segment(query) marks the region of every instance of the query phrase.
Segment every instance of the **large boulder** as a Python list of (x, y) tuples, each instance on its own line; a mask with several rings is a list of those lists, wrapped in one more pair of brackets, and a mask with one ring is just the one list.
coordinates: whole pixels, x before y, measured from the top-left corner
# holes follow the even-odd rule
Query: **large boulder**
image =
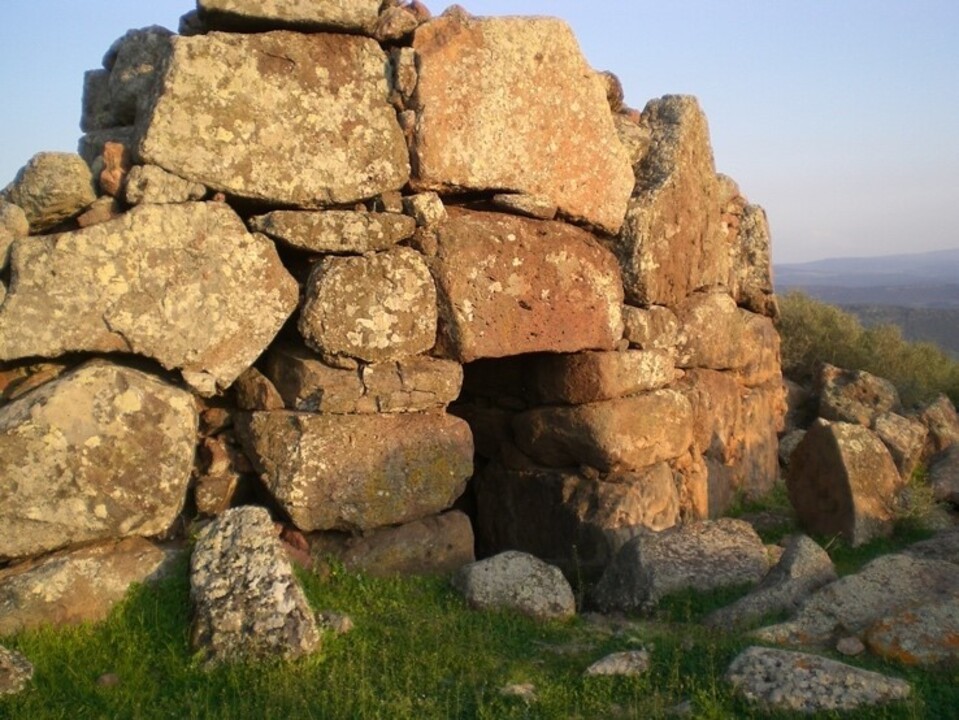
[(160, 547), (142, 538), (129, 538), (124, 540), (57, 553), (0, 570), (0, 635), (8, 635), (49, 625), (55, 626), (104, 620), (112, 608), (124, 598), (132, 585), (158, 579), (171, 569), (177, 555), (176, 551)]
[(193, 608), (192, 643), (209, 664), (276, 657), (291, 659), (314, 652), (320, 646), (320, 635), (313, 612), (297, 582), (268, 512), (264, 508), (240, 507), (225, 512), (199, 533), (191, 558), (190, 593)]
[(638, 469), (681, 456), (692, 443), (692, 413), (689, 401), (678, 390), (664, 389), (629, 397), (574, 406), (547, 406), (532, 409), (517, 415), (513, 423), (517, 444), (522, 451), (543, 465), (554, 467), (588, 465), (604, 472), (616, 469)]
[(174, 205), (143, 205), (111, 221), (70, 233), (15, 241), (10, 260), (16, 280), (0, 310), (0, 361), (33, 356), (51, 357), (74, 351), (131, 352), (154, 358), (169, 369), (178, 368), (188, 382), (205, 395), (227, 387), (263, 352), (297, 305), (297, 285), (281, 264), (272, 242), (262, 236), (248, 234), (240, 218), (223, 203), (189, 203)]
[(590, 233), (563, 223), (540, 221), (497, 213), (484, 213), (450, 208), (448, 221), (436, 227), (437, 251), (430, 264), (436, 281), (440, 306), (440, 347), (449, 355), (465, 363), (484, 357), (500, 357), (541, 351), (570, 352), (592, 349), (612, 350), (622, 336), (622, 289), (615, 259)]
[(629, 472), (622, 471), (599, 477), (590, 477), (578, 472), (538, 468), (512, 469), (499, 462), (491, 462), (473, 482), (477, 506), (477, 537), (483, 553), (515, 549), (530, 553), (560, 567), (568, 576), (597, 579), (619, 549), (641, 529), (663, 530), (676, 524), (679, 517), (679, 499), (671, 471), (666, 463), (659, 463), (641, 471)]
[(575, 599), (571, 587), (559, 569), (525, 553), (514, 551), (508, 551), (460, 568), (453, 577), (453, 585), (463, 595), (470, 606), (479, 610), (495, 609), (499, 610), (510, 609), (538, 619), (567, 619), (575, 614)]
[(440, 413), (414, 413), (387, 415), (312, 415), (289, 412), (257, 412), (239, 418), (241, 439), (268, 489), (300, 529), (362, 531), (382, 526), (409, 522), (448, 509), (465, 488), (466, 481), (472, 473), (473, 446), (469, 426), (461, 419)]
[(908, 481), (919, 467), (923, 459), (928, 439), (928, 429), (918, 420), (891, 412), (882, 412), (875, 416), (872, 423), (872, 429), (887, 447), (903, 479)]
[(889, 452), (878, 437), (866, 428), (855, 424), (819, 420), (812, 425), (792, 454), (785, 479), (790, 500), (800, 522), (808, 532), (825, 536), (841, 535), (852, 546), (858, 546), (876, 537), (892, 533), (896, 496), (902, 485), (902, 480)]
[(419, 26), (414, 37), (418, 81), (409, 106), (416, 114), (411, 150), (415, 170), (413, 183), (416, 188), (440, 191), (510, 191), (543, 198), (558, 207), (564, 215), (614, 233), (619, 231), (634, 182), (629, 159), (618, 138), (601, 81), (589, 68), (567, 23), (552, 18), (469, 18), (453, 13)]
[(34, 155), (18, 173), (13, 181), (3, 191), (6, 200), (20, 207), (26, 215), (32, 233), (37, 233), (49, 229), (78, 214), (96, 199), (91, 170), (78, 154), (45, 152)]
[(605, 612), (614, 610), (625, 611), (650, 610), (666, 595), (684, 590), (708, 591), (723, 587), (758, 583), (769, 568), (765, 547), (753, 528), (744, 521), (724, 518), (719, 520), (698, 522), (659, 532), (643, 531), (624, 545), (604, 573), (594, 592), (595, 602)]
[(322, 2), (303, 3), (296, 0), (273, 0), (266, 2), (259, 0), (198, 0), (197, 7), (202, 21), (210, 27), (217, 29), (260, 31), (265, 29), (292, 28), (306, 32), (321, 30), (372, 33), (377, 21), (382, 3), (378, 0), (326, 0)]
[(0, 519), (0, 559), (31, 556), (72, 544), (134, 535), (151, 536), (167, 531), (183, 506), (193, 463), (198, 417), (191, 394), (143, 372), (99, 361), (92, 361), (0, 408)]
[(381, 362), (417, 354), (431, 349), (435, 342), (437, 322), (436, 291), (430, 272), (422, 256), (410, 248), (402, 247), (362, 257), (325, 257), (310, 274), (298, 326), (307, 343), (316, 350), (335, 356), (340, 355), (370, 362)]
[(867, 372), (847, 370), (825, 363), (820, 369), (817, 381), (820, 400), (819, 416), (826, 419), (858, 424), (869, 428), (880, 413), (894, 412), (900, 409), (899, 393), (891, 382)]
[(953, 592), (883, 618), (870, 627), (865, 635), (865, 643), (872, 653), (885, 659), (908, 665), (929, 666), (959, 660), (959, 590)]
[(278, 31), (255, 34), (212, 33), (193, 37), (175, 37), (164, 70), (137, 125), (137, 152), (141, 162), (158, 165), (177, 175), (238, 197), (279, 205), (312, 208), (348, 203), (402, 187), (409, 177), (409, 158), (403, 134), (388, 100), (387, 56), (373, 39), (348, 35), (306, 34)]
[(667, 96), (648, 102), (641, 119), (651, 132), (650, 148), (637, 167), (636, 191), (629, 202), (625, 223), (612, 245), (622, 264), (627, 302), (641, 306), (652, 304), (674, 306), (696, 289), (726, 284), (729, 273), (730, 260), (726, 243), (720, 231), (720, 190), (714, 166), (706, 119), (695, 98), (688, 96)]
[(929, 429), (929, 450), (934, 453), (939, 452), (955, 444), (959, 444), (959, 415), (950, 399), (945, 395), (940, 395), (932, 402), (925, 406), (919, 414), (918, 419)]

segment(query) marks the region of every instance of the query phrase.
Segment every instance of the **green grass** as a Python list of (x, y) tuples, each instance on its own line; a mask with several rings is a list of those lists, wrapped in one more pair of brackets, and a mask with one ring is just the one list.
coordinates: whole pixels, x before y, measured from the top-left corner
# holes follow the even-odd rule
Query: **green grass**
[[(39, 720), (46, 718), (298, 718), (416, 718), (666, 718), (668, 709), (685, 700), (692, 701), (694, 718), (790, 718), (790, 714), (772, 715), (733, 697), (722, 679), (726, 666), (749, 642), (747, 638), (705, 629), (695, 623), (707, 612), (735, 598), (742, 590), (680, 595), (666, 600), (654, 617), (601, 624), (579, 616), (568, 622), (537, 623), (512, 613), (471, 612), (443, 578), (378, 579), (337, 571), (325, 580), (304, 574), (301, 578), (313, 609), (347, 612), (357, 628), (346, 636), (325, 635), (322, 652), (302, 661), (202, 669), (188, 646), (188, 586), (185, 563), (176, 575), (156, 585), (139, 587), (102, 624), (57, 630), (43, 629), (3, 640), (7, 646), (21, 650), (36, 666), (35, 679), (26, 693), (0, 700), (0, 717)], [(917, 671), (866, 660), (868, 667), (908, 678), (916, 688), (915, 696), (905, 703), (843, 716), (867, 718), (944, 718), (959, 707), (959, 676), (955, 670)], [(651, 671), (639, 678), (584, 678), (586, 666), (608, 653), (643, 646), (653, 654)], [(533, 702), (500, 694), (500, 687), (532, 682), (538, 698)], [(120, 677), (117, 687), (99, 687), (95, 681), (106, 672)]]

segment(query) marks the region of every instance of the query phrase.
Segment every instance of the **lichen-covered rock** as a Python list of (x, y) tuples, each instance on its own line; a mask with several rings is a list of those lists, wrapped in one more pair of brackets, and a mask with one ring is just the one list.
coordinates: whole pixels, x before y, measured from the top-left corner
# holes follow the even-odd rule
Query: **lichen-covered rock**
[(817, 381), (820, 400), (819, 414), (822, 418), (871, 427), (875, 418), (881, 413), (894, 412), (900, 409), (900, 402), (897, 390), (891, 382), (867, 372), (846, 370), (829, 364), (822, 365)]
[(625, 305), (623, 308), (624, 336), (631, 346), (646, 350), (662, 350), (674, 352), (680, 337), (680, 328), (679, 321), (674, 312), (669, 308), (655, 305), (647, 308), (641, 308)]
[(908, 481), (922, 462), (928, 438), (928, 429), (918, 420), (889, 412), (881, 412), (873, 418), (872, 429), (887, 447), (903, 479)]
[(381, 253), (360, 257), (325, 257), (312, 272), (308, 281), (298, 327), (308, 345), (323, 353), (346, 356), (370, 362), (383, 362), (421, 353), (431, 349), (435, 343), (437, 322), (436, 289), (428, 268), (421, 255), (412, 249), (401, 247)]
[(388, 99), (387, 56), (373, 39), (347, 35), (306, 34), (279, 31), (252, 35), (219, 33), (173, 39), (172, 50), (142, 118), (137, 123), (139, 161), (157, 165), (177, 175), (231, 195), (281, 205), (310, 208), (351, 202), (404, 186), (409, 176), (409, 160), (404, 137)]
[(177, 555), (176, 551), (158, 546), (142, 538), (128, 538), (121, 541), (57, 553), (0, 570), (0, 635), (8, 635), (49, 625), (55, 626), (104, 620), (113, 607), (125, 597), (131, 585), (157, 579), (170, 569)]
[(594, 592), (594, 599), (605, 613), (612, 610), (629, 611), (652, 609), (665, 595), (688, 589), (707, 591), (722, 587), (757, 583), (768, 571), (768, 562), (763, 542), (747, 522), (727, 518), (718, 520), (698, 522), (659, 532), (643, 531), (623, 546), (604, 573)]
[[(172, 34), (168, 29), (158, 26), (131, 30), (112, 44), (104, 57), (103, 65), (109, 71), (105, 99), (101, 91), (88, 94), (89, 86), (85, 87), (83, 116), (81, 120), (81, 129), (88, 130), (120, 126), (132, 125), (142, 112), (159, 74), (164, 58), (168, 55)], [(86, 126), (82, 123), (93, 119)]]
[(213, 29), (256, 31), (280, 28), (293, 28), (306, 32), (321, 30), (372, 33), (380, 12), (381, 0), (325, 0), (321, 2), (304, 3), (299, 0), (198, 0), (197, 7), (203, 22)]
[(264, 350), (296, 306), (298, 295), (296, 283), (282, 265), (271, 242), (262, 236), (250, 235), (237, 215), (222, 202), (139, 206), (117, 219), (75, 232), (14, 242), (10, 260), (17, 280), (0, 311), (0, 360), (36, 356), (51, 357), (74, 351), (131, 352), (152, 357), (169, 369), (178, 368), (188, 382), (205, 395), (229, 386)]
[(639, 650), (622, 651), (610, 654), (591, 664), (584, 673), (585, 676), (623, 676), (630, 677), (642, 675), (649, 669), (651, 659), (648, 651), (643, 649)]
[(815, 655), (760, 647), (750, 647), (737, 656), (726, 672), (726, 678), (743, 697), (759, 703), (770, 710), (812, 713), (819, 712), (851, 711), (861, 707), (878, 705), (907, 698), (912, 690), (906, 681), (886, 676)]
[(771, 235), (765, 211), (758, 205), (745, 204), (741, 209), (738, 219), (739, 223), (733, 248), (730, 287), (738, 305), (758, 314), (773, 318), (777, 317), (779, 312), (773, 286), (772, 273)]
[(476, 609), (511, 609), (537, 619), (565, 619), (575, 615), (575, 599), (571, 587), (559, 569), (525, 553), (514, 551), (508, 551), (463, 567), (453, 576), (453, 585), (463, 595), (470, 606)]
[(448, 509), (464, 489), (466, 480), (472, 473), (473, 444), (468, 425), (460, 419), (439, 413), (414, 413), (386, 415), (311, 415), (288, 412), (257, 413), (240, 419), (241, 440), (267, 487), (299, 529), (362, 531), (386, 525), (405, 523)]
[(411, 148), (415, 170), (413, 183), (416, 188), (440, 191), (484, 190), (511, 191), (548, 198), (567, 217), (587, 222), (613, 234), (620, 228), (634, 181), (629, 160), (615, 131), (602, 83), (587, 65), (569, 27), (561, 20), (546, 18), (467, 18), (453, 13), (423, 24), (415, 32), (413, 47), (417, 54), (418, 83), (408, 106), (417, 113)]
[(519, 193), (499, 193), (490, 198), (493, 206), (506, 212), (543, 220), (554, 220), (558, 212), (557, 205), (548, 199), (537, 196)]
[(193, 607), (192, 645), (203, 654), (208, 664), (276, 657), (292, 659), (314, 652), (320, 646), (320, 637), (314, 616), (279, 542), (269, 513), (264, 508), (242, 507), (225, 512), (203, 529), (198, 536), (191, 560), (190, 594)]
[(285, 408), (284, 400), (269, 378), (267, 377), (255, 367), (250, 367), (239, 376), (232, 386), (236, 400), (237, 407), (246, 410), (281, 410)]
[(922, 409), (918, 418), (929, 430), (929, 436), (930, 452), (940, 452), (955, 444), (959, 444), (959, 415), (950, 399), (945, 395), (941, 395)]
[(791, 456), (786, 479), (790, 501), (802, 526), (811, 533), (826, 536), (840, 534), (854, 547), (872, 539), (892, 532), (895, 495), (902, 485), (902, 480), (890, 454), (879, 438), (865, 427), (848, 423), (819, 421), (811, 426)]
[(616, 469), (637, 469), (681, 456), (692, 443), (692, 414), (690, 402), (677, 390), (663, 389), (629, 397), (574, 406), (544, 406), (518, 414), (513, 423), (517, 444), (522, 451), (544, 465), (554, 467), (588, 465), (604, 472)]
[(311, 535), (309, 539), (312, 556), (323, 559), (333, 556), (348, 569), (375, 576), (446, 575), (475, 560), (474, 553), (474, 536), (469, 518), (462, 512), (452, 511), (394, 527), (386, 527), (370, 531), (361, 536), (347, 536), (329, 533)]
[(342, 210), (310, 211), (279, 210), (251, 218), (250, 227), (292, 247), (316, 253), (351, 254), (364, 254), (387, 250), (413, 235), (416, 227), (416, 221), (408, 216), (390, 213), (371, 213)]
[(75, 543), (133, 535), (152, 536), (166, 531), (182, 508), (193, 462), (197, 414), (191, 394), (143, 372), (98, 361), (92, 361), (0, 408), (0, 519), (0, 559), (27, 557)]
[(508, 468), (503, 461), (493, 461), (473, 481), (477, 507), (477, 535), (481, 549), (487, 553), (513, 549), (530, 553), (559, 567), (570, 577), (597, 579), (620, 548), (642, 528), (663, 530), (676, 524), (681, 509), (671, 470), (666, 463), (659, 463), (641, 471), (629, 472), (622, 471), (599, 477), (588, 477), (580, 472), (534, 468)]
[(448, 214), (440, 196), (433, 191), (416, 194), (402, 199), (404, 212), (415, 220), (417, 226), (430, 226), (443, 222), (448, 218)]
[(695, 98), (688, 96), (667, 96), (649, 102), (643, 112), (642, 121), (651, 130), (650, 148), (637, 167), (636, 189), (629, 203), (623, 228), (612, 245), (622, 265), (627, 303), (642, 306), (652, 304), (674, 306), (696, 289), (726, 284), (729, 273), (730, 260), (726, 243), (720, 231), (719, 186), (713, 162), (706, 119)]
[(8, 258), (8, 251), (14, 240), (29, 235), (29, 222), (23, 210), (18, 206), (0, 198), (0, 272), (6, 267)]
[(664, 351), (629, 350), (621, 352), (585, 352), (573, 354), (547, 354), (531, 358), (529, 372), (533, 395), (537, 402), (545, 404), (581, 404), (628, 396), (665, 387), (681, 377), (683, 373), (675, 368), (672, 358)]
[(152, 203), (162, 204), (187, 202), (202, 199), (208, 191), (202, 184), (186, 180), (153, 165), (138, 165), (131, 168), (126, 178), (124, 193), (124, 198), (129, 205)]
[(437, 227), (437, 252), (431, 261), (440, 303), (440, 325), (439, 346), (449, 355), (462, 362), (542, 351), (571, 352), (593, 349), (612, 350), (622, 336), (622, 289), (615, 259), (590, 233), (563, 223), (538, 221), (497, 213), (485, 213), (449, 208), (449, 221)]
[(803, 602), (798, 612), (791, 620), (763, 628), (753, 634), (762, 641), (791, 645), (823, 645), (833, 643), (836, 638), (848, 635), (861, 635), (878, 620), (904, 610), (959, 591), (959, 565), (942, 560), (911, 556), (906, 552), (881, 556), (871, 561), (855, 574), (848, 575), (819, 589)]
[(931, 600), (881, 619), (869, 628), (865, 635), (866, 645), (872, 653), (886, 659), (904, 664), (925, 666), (959, 660), (959, 590), (944, 597)]
[(6, 200), (20, 207), (28, 219), (31, 232), (36, 233), (49, 229), (78, 214), (96, 199), (92, 173), (86, 162), (78, 155), (71, 153), (44, 152), (34, 155), (18, 173), (13, 181), (3, 191)]
[(934, 496), (937, 500), (959, 505), (959, 445), (952, 445), (932, 458), (929, 465), (928, 478)]
[(755, 589), (735, 602), (708, 615), (703, 622), (708, 625), (730, 629), (750, 623), (770, 614), (786, 611), (794, 611), (804, 599), (824, 585), (837, 579), (835, 567), (825, 550), (810, 538), (804, 535), (796, 535), (788, 540), (780, 560), (766, 575)]
[(24, 656), (19, 653), (0, 646), (0, 696), (17, 694), (25, 689), (32, 678), (34, 670), (33, 666)]

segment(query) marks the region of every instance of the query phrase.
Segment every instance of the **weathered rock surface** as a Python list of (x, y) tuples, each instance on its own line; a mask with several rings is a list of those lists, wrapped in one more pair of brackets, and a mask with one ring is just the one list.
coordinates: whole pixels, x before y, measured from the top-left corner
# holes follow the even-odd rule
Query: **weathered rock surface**
[(311, 653), (319, 647), (320, 637), (313, 614), (285, 556), (268, 512), (264, 508), (242, 507), (225, 512), (199, 533), (191, 560), (191, 600), (194, 608), (191, 636), (193, 647), (203, 653), (208, 664), (275, 657), (291, 659)]
[(866, 644), (872, 653), (886, 659), (908, 665), (930, 665), (959, 660), (959, 590), (947, 595), (883, 618), (869, 628), (865, 635)]
[(17, 280), (0, 311), (0, 360), (37, 356), (50, 357), (73, 351), (132, 352), (154, 358), (168, 368), (178, 368), (188, 382), (205, 395), (228, 386), (263, 352), (297, 304), (297, 285), (280, 262), (272, 242), (261, 236), (249, 235), (239, 218), (222, 202), (140, 206), (110, 222), (74, 232), (15, 242), (10, 260)]
[(17, 652), (0, 646), (0, 696), (17, 694), (25, 689), (33, 676), (34, 669), (32, 665), (24, 656)]
[(936, 400), (925, 407), (919, 415), (919, 419), (929, 430), (930, 448), (932, 452), (939, 452), (955, 444), (959, 444), (959, 415), (950, 399), (944, 395), (940, 395)]
[[(472, 471), (473, 446), (469, 427), (461, 419), (438, 413), (379, 415), (308, 415), (289, 412), (255, 413), (240, 419), (241, 439), (265, 484), (300, 530), (366, 530), (385, 525), (409, 522), (447, 509), (462, 492)], [(299, 450), (289, 453), (291, 446)]]
[(545, 404), (582, 404), (628, 396), (665, 387), (681, 377), (682, 373), (675, 368), (672, 358), (664, 351), (630, 350), (621, 352), (587, 352), (572, 354), (547, 354), (534, 357), (530, 361), (529, 374), (534, 401)]
[(134, 205), (150, 203), (163, 204), (187, 202), (202, 199), (207, 193), (206, 187), (199, 183), (186, 180), (153, 165), (138, 165), (131, 168), (126, 177), (124, 198), (128, 204)]
[(725, 284), (729, 274), (729, 253), (719, 229), (719, 185), (715, 172), (706, 119), (695, 98), (688, 96), (667, 96), (649, 102), (643, 112), (643, 122), (652, 134), (649, 149), (637, 168), (636, 190), (629, 203), (623, 228), (612, 244), (622, 265), (627, 303), (642, 306), (651, 304), (673, 306), (698, 288)]
[(959, 505), (959, 444), (949, 447), (931, 459), (929, 467), (929, 480), (935, 499)]
[(335, 536), (331, 534), (315, 534), (309, 537), (312, 555), (321, 560), (332, 555), (348, 569), (376, 576), (449, 574), (474, 561), (474, 538), (469, 518), (462, 512), (453, 511), (394, 527), (386, 527), (371, 531), (361, 536)]
[(675, 354), (680, 336), (679, 320), (671, 309), (661, 306), (655, 306), (640, 309), (626, 304), (623, 308), (624, 336), (631, 346), (646, 350), (664, 350)]
[(888, 449), (903, 479), (908, 481), (922, 461), (928, 438), (928, 429), (916, 419), (902, 416), (891, 412), (884, 412), (874, 416), (872, 428)]
[(813, 424), (791, 456), (786, 479), (790, 500), (800, 522), (808, 532), (825, 536), (840, 534), (853, 546), (858, 546), (876, 537), (891, 533), (894, 516), (894, 500), (902, 481), (890, 454), (877, 436), (863, 426), (840, 422), (831, 423), (819, 420)]
[(798, 612), (791, 620), (756, 631), (755, 636), (762, 641), (792, 645), (830, 645), (836, 638), (848, 635), (860, 636), (878, 620), (937, 598), (959, 591), (959, 565), (942, 560), (913, 557), (905, 552), (877, 557), (853, 575), (848, 575), (820, 589), (803, 602)]
[(62, 552), (0, 570), (0, 635), (13, 634), (47, 625), (61, 625), (104, 620), (114, 605), (122, 600), (132, 584), (146, 582), (162, 576), (170, 567), (176, 556), (176, 551), (159, 547), (141, 538), (129, 538), (122, 541)]
[(391, 213), (371, 213), (340, 210), (314, 211), (299, 211), (279, 210), (250, 219), (250, 227), (292, 247), (316, 253), (359, 254), (388, 250), (399, 242), (412, 236), (416, 227), (416, 221), (408, 216)]
[(907, 698), (912, 689), (906, 681), (886, 676), (815, 655), (760, 647), (751, 647), (739, 654), (728, 669), (725, 677), (741, 695), (772, 710), (795, 711), (808, 713), (853, 710), (860, 707), (876, 705)]
[(28, 219), (31, 232), (36, 233), (49, 229), (78, 214), (96, 199), (91, 170), (81, 157), (72, 153), (43, 152), (33, 156), (3, 192), (6, 200), (20, 207)]
[(596, 580), (620, 548), (642, 528), (663, 530), (677, 524), (680, 504), (672, 473), (666, 462), (635, 472), (618, 472), (598, 478), (585, 476), (581, 473), (538, 468), (512, 469), (499, 462), (491, 462), (474, 481), (478, 512), (477, 536), (485, 553), (513, 549), (530, 553), (559, 567), (571, 578), (578, 574)]
[(166, 531), (182, 508), (193, 462), (197, 416), (192, 395), (145, 373), (94, 360), (0, 408), (0, 476), (6, 481), (0, 485), (0, 558), (20, 558), (60, 548), (70, 544), (133, 535), (151, 536)]
[(650, 653), (644, 649), (640, 650), (623, 651), (610, 654), (591, 664), (583, 674), (587, 676), (623, 676), (630, 677), (642, 675), (650, 668)]
[(29, 232), (29, 222), (21, 207), (0, 198), (0, 270), (6, 267), (9, 247), (15, 239), (27, 236)]
[(144, 105), (155, 85), (164, 58), (168, 55), (172, 34), (168, 29), (156, 25), (145, 28), (130, 30), (112, 44), (102, 60), (108, 74), (105, 81), (94, 73), (87, 73), (85, 80), (81, 128), (85, 131), (132, 125), (143, 111)]
[(298, 326), (307, 343), (316, 350), (333, 355), (342, 355), (370, 362), (383, 362), (421, 353), (431, 349), (435, 343), (437, 322), (436, 291), (430, 272), (421, 255), (412, 249), (402, 247), (364, 257), (325, 257), (310, 274)]
[(613, 233), (619, 231), (634, 182), (629, 159), (618, 138), (601, 83), (588, 67), (567, 24), (552, 18), (467, 18), (449, 14), (418, 27), (412, 44), (417, 54), (418, 83), (409, 105), (417, 114), (411, 149), (415, 170), (413, 184), (419, 188), (439, 191), (488, 190), (510, 191), (547, 198), (565, 215)]
[(587, 232), (562, 223), (537, 221), (496, 213), (482, 213), (449, 208), (449, 221), (437, 227), (437, 254), (431, 261), (440, 303), (440, 327), (439, 346), (449, 355), (465, 363), (484, 357), (500, 357), (541, 351), (566, 352), (594, 349), (612, 350), (622, 336), (622, 290), (615, 258)]
[(517, 415), (513, 423), (517, 444), (522, 451), (542, 464), (552, 467), (574, 466), (585, 464), (604, 472), (619, 468), (636, 469), (681, 456), (692, 443), (692, 412), (689, 402), (683, 394), (675, 390), (664, 389), (630, 397), (575, 406), (552, 406), (536, 408)]
[(778, 563), (767, 573), (758, 586), (747, 595), (733, 603), (710, 614), (704, 622), (708, 625), (730, 629), (756, 621), (769, 614), (785, 611), (794, 611), (805, 598), (821, 587), (837, 579), (835, 568), (827, 553), (816, 542), (803, 534), (790, 538)]
[(514, 551), (508, 551), (463, 567), (453, 576), (453, 585), (463, 595), (470, 606), (476, 609), (511, 609), (538, 619), (570, 618), (575, 614), (575, 599), (571, 587), (559, 569), (525, 553)]
[(284, 400), (270, 379), (254, 367), (250, 367), (237, 378), (232, 387), (236, 400), (237, 408), (245, 410), (281, 410), (285, 408)]
[(779, 312), (774, 292), (772, 274), (771, 235), (765, 211), (758, 205), (745, 204), (738, 216), (739, 223), (732, 256), (730, 288), (738, 305), (761, 315), (776, 318)]
[(693, 523), (657, 533), (644, 530), (623, 546), (607, 569), (594, 591), (594, 599), (603, 611), (617, 610), (630, 611), (651, 609), (666, 595), (687, 589), (706, 591), (721, 587), (757, 583), (768, 571), (768, 562), (763, 542), (749, 524), (739, 520), (725, 518), (718, 520)]
[(296, 0), (198, 0), (197, 5), (202, 21), (214, 29), (261, 31), (265, 29), (290, 28), (308, 32), (324, 30), (371, 33), (379, 16), (381, 0), (327, 0), (305, 4)]
[(864, 371), (854, 371), (846, 370), (824, 363), (817, 379), (820, 400), (819, 415), (825, 419), (857, 424), (870, 427), (877, 416), (882, 413), (895, 412), (901, 407), (896, 387), (889, 381)]
[(346, 35), (304, 34), (281, 31), (248, 35), (219, 33), (174, 39), (163, 77), (150, 98), (149, 108), (137, 125), (139, 161), (157, 165), (179, 176), (242, 198), (305, 208), (350, 202), (402, 187), (410, 176), (406, 145), (393, 108), (388, 104), (387, 57), (373, 39)]

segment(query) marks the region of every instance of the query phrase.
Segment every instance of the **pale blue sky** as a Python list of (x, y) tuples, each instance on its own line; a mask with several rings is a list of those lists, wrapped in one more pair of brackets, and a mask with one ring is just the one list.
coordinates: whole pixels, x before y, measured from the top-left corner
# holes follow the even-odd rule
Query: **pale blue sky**
[[(473, 14), (547, 14), (565, 18), (576, 32), (587, 58), (595, 68), (612, 70), (622, 78), (629, 104), (641, 109), (648, 99), (670, 93), (696, 94), (709, 117), (717, 169), (735, 178), (748, 198), (766, 208), (771, 219), (776, 262), (794, 262), (826, 257), (887, 254), (959, 247), (959, 2), (953, 0), (712, 0), (462, 0)], [(98, 67), (105, 49), (128, 28), (159, 24), (175, 29), (179, 16), (193, 7), (191, 0), (3, 0), (4, 21), (0, 25), (0, 185), (6, 184), (33, 153), (42, 150), (74, 150), (76, 145), (83, 70)], [(436, 14), (446, 3), (426, 0)]]

